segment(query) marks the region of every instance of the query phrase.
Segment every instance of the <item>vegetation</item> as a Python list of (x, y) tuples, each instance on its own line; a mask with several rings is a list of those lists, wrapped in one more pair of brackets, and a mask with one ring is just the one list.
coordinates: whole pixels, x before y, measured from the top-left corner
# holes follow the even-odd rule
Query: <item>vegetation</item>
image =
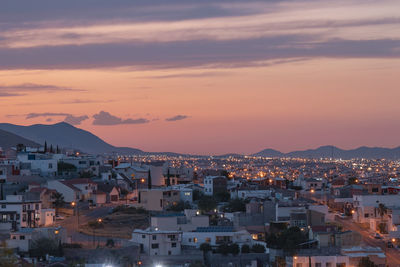
[(2, 245), (0, 248), (0, 267), (13, 267), (18, 265), (18, 260), (14, 253), (13, 249), (7, 248), (5, 241), (3, 241)]
[(80, 174), (80, 178), (91, 178), (95, 176), (92, 171), (88, 170), (90, 171), (82, 171)]
[(348, 185), (358, 184), (357, 183), (358, 181), (356, 177), (350, 177), (348, 180)]
[(61, 242), (57, 242), (57, 240), (44, 237), (32, 241), (32, 246), (29, 252), (32, 257), (35, 257), (39, 259), (45, 259), (46, 255), (56, 256), (60, 257), (63, 256), (63, 251), (62, 247)]
[(52, 196), (54, 200), (53, 203), (53, 204), (56, 209), (56, 215), (57, 213), (57, 209), (63, 207), (65, 203), (64, 198), (64, 197), (61, 193), (57, 192), (54, 192)]
[(286, 251), (293, 251), (297, 249), (298, 249), (300, 244), (306, 242), (308, 239), (306, 235), (300, 228), (296, 227), (292, 227), (276, 234), (271, 234), (267, 236), (267, 244), (272, 248), (282, 249)]
[(194, 190), (193, 191), (193, 201), (197, 201), (201, 199), (204, 195), (205, 194), (201, 191), (196, 189)]
[(257, 253), (265, 253), (266, 250), (264, 246), (259, 244), (254, 244), (251, 249), (252, 252)]
[(200, 210), (207, 212), (213, 210), (217, 207), (217, 202), (213, 197), (204, 195), (198, 202), (198, 206)]
[(173, 211), (179, 212), (184, 210), (187, 209), (191, 209), (192, 207), (189, 202), (185, 202), (181, 200), (181, 201), (178, 202), (172, 205), (168, 208), (168, 210)]
[(246, 244), (242, 245), (241, 249), (241, 253), (244, 254), (250, 253), (250, 246)]
[(246, 210), (246, 201), (238, 198), (233, 198), (235, 199), (231, 199), (228, 204), (224, 207), (224, 211), (229, 212), (236, 212), (240, 211), (245, 212)]
[(221, 253), (222, 255), (226, 255), (230, 254), (234, 255), (234, 256), (239, 254), (240, 252), (240, 248), (238, 244), (234, 243), (229, 245), (225, 243), (223, 244), (221, 244), (217, 249), (217, 253)]
[(214, 197), (215, 197), (218, 202), (228, 202), (230, 199), (230, 194), (227, 192), (219, 192), (217, 193), (216, 193)]
[(126, 214), (147, 214), (148, 212), (148, 211), (141, 207), (135, 208), (137, 207), (132, 207), (121, 205), (116, 207), (112, 210), (112, 213), (116, 213), (118, 212)]
[(191, 263), (190, 263), (189, 267), (205, 267), (205, 265), (200, 261), (195, 261)]
[(60, 161), (62, 162), (58, 162), (57, 167), (57, 169), (58, 173), (69, 172), (76, 172), (77, 170), (76, 166), (72, 165), (74, 164), (67, 163)]

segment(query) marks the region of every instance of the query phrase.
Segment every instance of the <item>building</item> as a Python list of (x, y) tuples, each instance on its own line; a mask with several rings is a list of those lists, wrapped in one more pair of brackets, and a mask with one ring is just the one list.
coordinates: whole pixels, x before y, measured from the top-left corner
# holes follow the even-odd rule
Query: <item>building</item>
[(214, 195), (219, 193), (223, 193), (227, 192), (227, 178), (224, 176), (206, 176), (204, 179), (204, 193), (207, 195)]
[(222, 244), (230, 244), (235, 243), (241, 246), (245, 244), (252, 245), (253, 240), (251, 234), (247, 230), (243, 230), (235, 231), (233, 227), (229, 226), (212, 226), (208, 227), (198, 227), (195, 231), (189, 232), (184, 232), (182, 239), (182, 245), (190, 247), (199, 248), (202, 243), (207, 243), (214, 247), (216, 247)]
[(41, 223), (41, 204), (40, 200), (31, 200), (27, 199), (24, 195), (7, 195), (5, 200), (0, 200), (0, 231), (19, 230), (17, 229), (28, 227), (32, 228), (39, 227)]
[(165, 214), (159, 214), (151, 217), (151, 227), (156, 228), (160, 230), (175, 231), (180, 231), (187, 232), (196, 230), (199, 227), (209, 227), (209, 217), (205, 215), (197, 215), (196, 210), (185, 210), (185, 213)]
[(151, 256), (152, 255), (164, 256), (169, 255), (180, 255), (181, 253), (182, 231), (164, 231), (157, 228), (149, 228), (145, 230), (135, 229), (132, 234), (131, 242), (132, 242), (140, 247), (140, 252)]
[(180, 200), (180, 191), (166, 188), (156, 188), (154, 189), (143, 189), (139, 191), (138, 196), (137, 205), (147, 210), (152, 211), (161, 211), (169, 207), (169, 206), (177, 204)]

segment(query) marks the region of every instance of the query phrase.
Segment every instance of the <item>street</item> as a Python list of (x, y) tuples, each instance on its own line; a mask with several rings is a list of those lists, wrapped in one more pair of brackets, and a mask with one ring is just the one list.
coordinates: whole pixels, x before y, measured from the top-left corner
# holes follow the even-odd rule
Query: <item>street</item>
[(371, 233), (364, 229), (359, 225), (353, 222), (352, 220), (348, 219), (343, 219), (336, 216), (335, 220), (341, 224), (343, 226), (344, 230), (349, 230), (360, 233), (362, 235), (363, 241), (365, 245), (375, 247), (379, 247), (385, 252), (386, 252), (387, 261), (387, 265), (390, 267), (400, 267), (400, 252), (398, 249), (394, 248), (387, 248), (386, 245), (385, 241), (381, 239), (376, 239), (371, 236)]

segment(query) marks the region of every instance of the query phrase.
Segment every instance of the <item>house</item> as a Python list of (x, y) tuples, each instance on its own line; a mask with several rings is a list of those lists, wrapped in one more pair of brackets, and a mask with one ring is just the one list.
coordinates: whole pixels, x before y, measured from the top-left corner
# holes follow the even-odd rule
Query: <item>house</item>
[(65, 229), (60, 227), (49, 227), (45, 228), (23, 228), (19, 230), (10, 233), (10, 237), (7, 241), (7, 247), (17, 249), (19, 253), (23, 254), (28, 252), (32, 247), (34, 241), (40, 238), (47, 238), (54, 239), (62, 243), (65, 243), (67, 238), (67, 234)]
[(17, 230), (21, 228), (28, 227), (34, 228), (40, 226), (41, 214), (41, 203), (39, 199), (33, 200), (28, 199), (23, 195), (7, 195), (5, 200), (0, 200), (0, 231)]
[(350, 266), (358, 266), (359, 263), (361, 259), (366, 257), (370, 260), (378, 267), (385, 267), (386, 265), (386, 256), (384, 251), (379, 247), (365, 247), (355, 246), (357, 247), (345, 248), (347, 249), (342, 249), (342, 253), (347, 256), (349, 257), (349, 262)]
[(53, 176), (57, 174), (57, 160), (52, 158), (51, 156), (46, 154), (32, 153), (19, 153), (17, 157), (18, 160), (21, 164), (21, 168), (22, 170), (22, 166), (33, 174), (37, 174), (47, 176)]
[(79, 189), (81, 193), (80, 196), (82, 200), (89, 199), (90, 199), (93, 192), (97, 190), (97, 184), (90, 179), (86, 178), (78, 178), (76, 179), (64, 180), (63, 183), (69, 185), (73, 186)]
[(170, 230), (178, 231), (182, 231), (187, 232), (196, 230), (199, 227), (209, 227), (209, 216), (203, 215), (198, 215), (196, 210), (185, 210), (184, 213), (179, 213), (159, 214), (151, 217), (151, 227), (156, 228), (160, 230), (165, 230), (172, 231)]
[(55, 190), (59, 193), (63, 195), (64, 199), (65, 202), (69, 202), (70, 203), (74, 201), (78, 201), (81, 199), (81, 195), (82, 193), (80, 189), (70, 183), (67, 182), (62, 180), (49, 180), (47, 183), (47, 188)]
[(131, 240), (134, 244), (139, 245), (141, 253), (145, 253), (148, 255), (157, 255), (161, 256), (172, 255), (181, 255), (182, 231), (166, 231), (151, 227), (145, 230), (135, 229), (132, 234), (132, 238)]
[(161, 211), (179, 202), (180, 200), (180, 195), (178, 190), (176, 190), (165, 188), (155, 188), (153, 189), (143, 189), (139, 191), (138, 196), (137, 206), (142, 207), (147, 210), (154, 211)]
[(211, 226), (209, 227), (198, 227), (195, 231), (189, 232), (184, 232), (182, 239), (182, 245), (195, 248), (199, 248), (202, 243), (207, 243), (214, 247), (216, 247), (222, 244), (230, 244), (235, 243), (241, 246), (245, 244), (252, 245), (253, 240), (251, 234), (247, 230), (243, 229), (244, 230), (235, 231), (233, 227), (229, 226)]
[(205, 195), (214, 195), (219, 193), (223, 193), (227, 192), (227, 178), (224, 176), (206, 176), (204, 179), (204, 191)]
[(336, 254), (338, 255), (333, 255), (326, 253), (315, 252), (307, 255), (300, 255), (290, 256), (286, 257), (286, 267), (306, 267), (310, 266), (321, 267), (344, 267), (349, 266), (349, 257), (346, 255)]

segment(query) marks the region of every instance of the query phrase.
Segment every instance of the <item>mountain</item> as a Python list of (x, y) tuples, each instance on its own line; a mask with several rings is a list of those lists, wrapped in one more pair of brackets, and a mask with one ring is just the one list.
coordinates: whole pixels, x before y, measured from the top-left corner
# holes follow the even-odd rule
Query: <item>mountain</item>
[(273, 149), (265, 149), (261, 151), (252, 155), (252, 156), (267, 157), (282, 157), (285, 155), (281, 152)]
[(333, 146), (322, 146), (315, 149), (302, 150), (289, 152), (290, 153), (282, 153), (278, 151), (271, 149), (266, 149), (252, 155), (252, 156), (273, 157), (289, 157), (293, 158), (297, 157), (302, 158), (337, 158), (348, 159), (355, 158), (378, 159), (382, 158), (391, 159), (400, 159), (400, 147), (392, 148), (370, 147), (365, 147), (365, 146), (354, 149), (346, 150)]
[(5, 150), (10, 149), (8, 148), (14, 147), (18, 144), (23, 144), (30, 147), (40, 147), (40, 145), (39, 144), (27, 139), (17, 135), (13, 133), (2, 130), (0, 130), (0, 147)]
[(46, 141), (49, 147), (51, 145), (66, 148), (73, 148), (78, 149), (84, 152), (95, 154), (108, 153), (114, 152), (124, 154), (140, 154), (145, 153), (138, 149), (123, 147), (118, 147), (112, 146), (90, 132), (77, 128), (65, 122), (49, 125), (38, 124), (29, 126), (23, 126), (4, 123), (0, 123), (0, 129), (33, 141), (43, 145)]

